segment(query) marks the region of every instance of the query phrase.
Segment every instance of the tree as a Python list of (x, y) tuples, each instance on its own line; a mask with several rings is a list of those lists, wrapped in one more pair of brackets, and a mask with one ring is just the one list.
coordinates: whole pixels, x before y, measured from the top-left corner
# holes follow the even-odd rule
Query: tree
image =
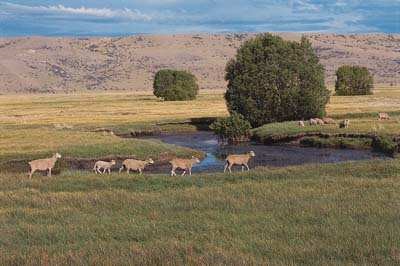
[(194, 100), (198, 94), (199, 86), (198, 88), (196, 77), (192, 74), (188, 72), (184, 71), (172, 70), (168, 69), (164, 69), (157, 72), (155, 76), (153, 87), (153, 91), (154, 95), (167, 101), (175, 101)]
[(325, 113), (325, 107), (329, 100), (330, 94), (324, 83), (324, 70), (312, 48), (310, 42), (304, 37), (298, 42), (284, 40), (280, 37), (269, 34), (261, 34), (243, 44), (239, 49), (235, 58), (228, 62), (226, 69), (226, 79), (228, 83), (228, 88), (225, 97), (230, 113), (236, 112), (241, 114), (255, 127), (272, 122), (306, 119), (314, 117), (322, 117)]
[(360, 95), (368, 95), (372, 94), (373, 86), (373, 77), (369, 71), (366, 67), (345, 65), (340, 67), (336, 73), (337, 80), (336, 78), (335, 88), (336, 94), (341, 96)]

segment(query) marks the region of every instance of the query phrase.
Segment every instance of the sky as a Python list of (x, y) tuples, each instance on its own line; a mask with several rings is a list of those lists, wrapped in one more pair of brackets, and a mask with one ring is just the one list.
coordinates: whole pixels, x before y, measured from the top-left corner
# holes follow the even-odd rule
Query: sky
[(323, 32), (346, 33), (366, 33), (373, 32), (400, 33), (400, 0), (4, 0), (0, 0), (0, 36), (29, 36), (33, 35), (56, 36), (115, 36), (137, 34), (166, 34), (208, 32), (214, 33), (225, 32)]

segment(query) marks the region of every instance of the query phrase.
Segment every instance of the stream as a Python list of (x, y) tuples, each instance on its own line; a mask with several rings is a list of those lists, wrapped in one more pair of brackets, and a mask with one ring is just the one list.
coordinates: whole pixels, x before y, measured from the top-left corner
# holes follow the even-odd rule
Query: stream
[[(254, 151), (257, 157), (251, 159), (249, 164), (250, 168), (257, 166), (285, 167), (286, 166), (307, 164), (330, 163), (376, 159), (381, 159), (386, 157), (384, 155), (367, 150), (336, 149), (320, 148), (301, 147), (289, 144), (268, 146), (251, 142), (235, 145), (220, 145), (217, 138), (212, 132), (206, 131), (199, 131), (195, 133), (177, 134), (170, 134), (150, 137), (148, 138), (157, 139), (169, 144), (187, 147), (205, 152), (207, 156), (200, 163), (193, 167), (193, 173), (200, 172), (218, 172), (223, 171), (225, 162), (224, 159), (229, 154), (239, 154)], [(241, 169), (239, 165), (231, 169), (236, 171)]]

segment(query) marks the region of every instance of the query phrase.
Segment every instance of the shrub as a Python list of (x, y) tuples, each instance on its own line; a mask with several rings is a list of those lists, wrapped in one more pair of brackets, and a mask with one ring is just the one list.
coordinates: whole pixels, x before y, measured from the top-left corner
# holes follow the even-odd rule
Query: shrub
[(226, 69), (226, 79), (228, 83), (228, 89), (225, 95), (229, 111), (239, 113), (255, 127), (260, 126), (266, 123), (305, 119), (324, 116), (326, 104), (329, 100), (330, 94), (324, 83), (324, 70), (309, 42), (304, 36), (300, 42), (286, 41), (280, 37), (269, 34), (262, 34), (246, 42), (239, 49), (235, 59), (228, 62)]
[(235, 143), (249, 140), (251, 126), (249, 122), (244, 119), (242, 115), (236, 113), (232, 113), (230, 117), (217, 119), (215, 122), (210, 125), (210, 127), (219, 138), (221, 140), (225, 142), (231, 143)]
[(394, 157), (397, 155), (398, 151), (398, 145), (392, 138), (388, 136), (383, 135), (381, 136), (375, 136), (372, 143), (372, 146), (375, 151), (382, 152), (390, 156)]
[(194, 100), (198, 94), (199, 86), (198, 88), (196, 77), (192, 74), (185, 71), (181, 71), (166, 69), (157, 72), (155, 76), (153, 87), (154, 91), (153, 90), (154, 95), (167, 101), (175, 101)]
[(337, 95), (343, 96), (360, 95), (367, 95), (372, 94), (373, 86), (373, 77), (369, 71), (366, 67), (354, 66), (349, 66), (345, 65), (347, 66), (342, 66), (337, 70), (336, 75), (336, 79), (335, 90)]

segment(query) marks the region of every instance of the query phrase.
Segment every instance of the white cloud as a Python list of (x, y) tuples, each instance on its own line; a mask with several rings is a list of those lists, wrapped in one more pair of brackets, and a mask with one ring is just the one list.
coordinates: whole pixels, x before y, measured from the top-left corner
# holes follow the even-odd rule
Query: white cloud
[(138, 10), (132, 10), (127, 8), (123, 9), (96, 8), (81, 7), (79, 8), (65, 7), (64, 5), (50, 6), (31, 6), (9, 3), (4, 1), (3, 5), (8, 11), (15, 12), (21, 14), (35, 14), (52, 15), (61, 14), (70, 15), (91, 17), (109, 19), (116, 19), (138, 21), (148, 21), (153, 20), (151, 16), (143, 13)]

